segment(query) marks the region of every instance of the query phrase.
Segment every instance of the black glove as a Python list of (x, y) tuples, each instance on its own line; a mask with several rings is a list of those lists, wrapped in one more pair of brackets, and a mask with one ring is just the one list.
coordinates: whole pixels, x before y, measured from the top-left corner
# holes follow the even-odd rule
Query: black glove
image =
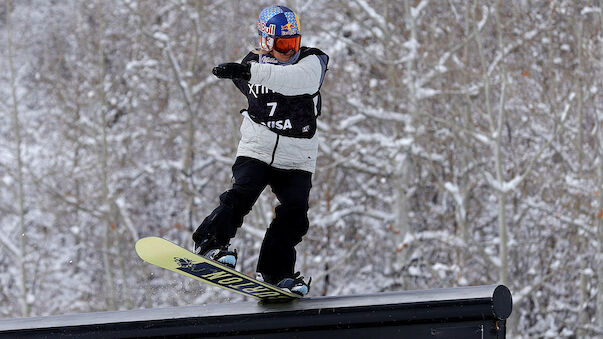
[(223, 63), (213, 68), (212, 73), (219, 78), (240, 79), (249, 80), (251, 76), (251, 72), (250, 71), (251, 65), (247, 63), (243, 64), (237, 63)]

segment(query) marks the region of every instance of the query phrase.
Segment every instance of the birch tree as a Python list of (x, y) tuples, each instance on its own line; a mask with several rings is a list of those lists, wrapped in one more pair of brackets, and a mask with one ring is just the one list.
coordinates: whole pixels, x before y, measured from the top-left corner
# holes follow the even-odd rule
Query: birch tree
[(5, 4), (6, 27), (5, 32), (6, 64), (7, 64), (9, 85), (9, 99), (6, 105), (11, 117), (14, 136), (13, 152), (14, 164), (14, 176), (15, 174), (14, 186), (16, 207), (13, 213), (16, 217), (17, 223), (16, 231), (19, 245), (15, 246), (8, 238), (3, 235), (0, 238), (0, 242), (11, 254), (13, 262), (17, 263), (18, 269), (17, 286), (18, 284), (20, 292), (19, 297), (19, 302), (21, 306), (21, 315), (25, 317), (30, 315), (30, 304), (28, 281), (26, 271), (26, 262), (27, 254), (26, 250), (27, 242), (26, 217), (25, 194), (24, 190), (25, 182), (23, 156), (23, 148), (20, 115), (20, 104), (17, 92), (18, 82), (18, 70), (15, 64), (14, 56), (15, 48), (13, 42), (13, 27), (11, 21), (11, 15), (12, 9), (11, 2), (7, 0)]
[[(598, 135), (598, 148), (598, 157), (597, 161), (598, 165), (598, 199), (597, 226), (598, 249), (597, 258), (595, 262), (598, 268), (597, 273), (598, 280), (597, 287), (597, 300), (596, 309), (598, 332), (603, 333), (603, 244), (603, 114), (601, 114), (601, 108), (597, 106), (597, 121), (596, 131)], [(603, 0), (599, 0), (599, 21), (600, 25), (599, 30), (599, 70), (598, 74), (599, 82), (599, 86), (603, 89), (603, 42), (600, 41), (603, 34)]]
[[(303, 44), (323, 49), (331, 58), (322, 91), (323, 109), (318, 121), (320, 150), (310, 201), (311, 230), (298, 248), (298, 269), (314, 278), (313, 294), (333, 295), (499, 283), (509, 284), (516, 302), (507, 332), (513, 337), (595, 337), (601, 334), (601, 177), (601, 6), (600, 1), (374, 1), (356, 0), (331, 2), (295, 1), (292, 5), (302, 20)], [(0, 29), (3, 39), (0, 111), (0, 189), (0, 244), (0, 304), (0, 317), (21, 316), (24, 299), (31, 315), (222, 302), (233, 296), (140, 263), (131, 248), (137, 238), (154, 234), (191, 247), (190, 233), (217, 204), (219, 194), (229, 187), (244, 99), (230, 82), (214, 79), (210, 69), (220, 62), (239, 61), (257, 39), (256, 16), (262, 5), (241, 2), (157, 1), (114, 0), (85, 2), (13, 2), (0, 8)], [(273, 216), (274, 194), (263, 193), (231, 246), (240, 250), (240, 269), (252, 275), (263, 232)], [(21, 291), (18, 257), (22, 257), (20, 239), (25, 234), (25, 294)], [(19, 213), (23, 212), (25, 232), (21, 232)], [(17, 203), (20, 181), (23, 208)], [(8, 56), (14, 61), (12, 83)]]

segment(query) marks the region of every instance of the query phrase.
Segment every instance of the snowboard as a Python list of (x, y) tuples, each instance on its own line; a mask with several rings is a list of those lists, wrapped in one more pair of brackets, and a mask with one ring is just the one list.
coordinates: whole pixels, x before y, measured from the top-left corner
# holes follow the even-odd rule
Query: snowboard
[(284, 302), (299, 299), (298, 295), (250, 277), (240, 272), (214, 261), (198, 255), (178, 245), (159, 237), (146, 237), (137, 241), (135, 247), (140, 258), (149, 263), (175, 272), (200, 281), (265, 302)]

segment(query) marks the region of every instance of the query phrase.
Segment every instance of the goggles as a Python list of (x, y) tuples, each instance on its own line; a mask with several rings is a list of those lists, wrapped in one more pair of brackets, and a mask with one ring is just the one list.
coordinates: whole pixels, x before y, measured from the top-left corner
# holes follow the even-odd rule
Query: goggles
[(294, 52), (298, 52), (300, 48), (301, 35), (292, 35), (294, 36), (278, 37), (274, 37), (274, 42), (273, 49), (281, 53), (286, 53), (290, 51), (290, 50), (294, 50)]

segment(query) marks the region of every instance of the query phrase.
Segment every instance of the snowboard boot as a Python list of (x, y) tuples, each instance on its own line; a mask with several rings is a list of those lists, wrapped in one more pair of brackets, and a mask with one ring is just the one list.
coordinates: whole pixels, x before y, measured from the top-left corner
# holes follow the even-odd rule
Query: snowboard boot
[(228, 250), (228, 245), (224, 246), (217, 245), (215, 238), (211, 237), (200, 242), (195, 242), (194, 251), (195, 254), (202, 256), (206, 258), (217, 262), (233, 269), (235, 268), (237, 259), (238, 257), (236, 249), (233, 251)]
[(285, 278), (281, 280), (277, 283), (274, 281), (270, 280), (270, 276), (261, 274), (264, 281), (272, 284), (282, 289), (289, 291), (303, 297), (309, 292), (312, 279), (311, 277), (306, 284), (304, 280), (304, 276), (300, 276), (300, 272), (296, 272), (293, 277)]

